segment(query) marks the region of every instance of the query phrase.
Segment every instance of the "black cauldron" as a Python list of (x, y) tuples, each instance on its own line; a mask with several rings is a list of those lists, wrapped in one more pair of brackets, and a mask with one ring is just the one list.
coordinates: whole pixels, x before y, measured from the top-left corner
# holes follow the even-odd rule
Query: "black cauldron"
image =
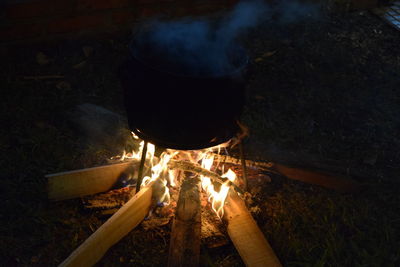
[(206, 70), (191, 69), (163, 55), (162, 51), (152, 48), (150, 44), (137, 43), (133, 42), (131, 46), (131, 56), (120, 68), (120, 78), (124, 92), (124, 98), (129, 126), (132, 131), (142, 139), (161, 147), (186, 150), (200, 149), (217, 145), (227, 141), (235, 135), (239, 129), (237, 123), (244, 104), (245, 92), (245, 74), (248, 58), (244, 50), (236, 46), (225, 50), (230, 60), (231, 68), (225, 72), (213, 73)]

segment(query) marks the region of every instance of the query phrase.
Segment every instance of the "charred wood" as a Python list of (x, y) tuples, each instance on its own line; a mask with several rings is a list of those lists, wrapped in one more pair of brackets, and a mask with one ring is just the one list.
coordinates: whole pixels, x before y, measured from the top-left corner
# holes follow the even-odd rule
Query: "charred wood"
[[(269, 162), (265, 162), (249, 160), (245, 160), (245, 163), (247, 167), (257, 168), (261, 170), (266, 170), (266, 171), (270, 170), (274, 163)], [(225, 155), (215, 154), (217, 153), (211, 153), (214, 155), (214, 159), (223, 163), (228, 163), (237, 165), (241, 165), (242, 163), (241, 159), (239, 158), (234, 157)]]
[(169, 253), (168, 266), (199, 266), (201, 227), (201, 214), (200, 191), (200, 180), (197, 175), (192, 174), (190, 178), (188, 174), (182, 184), (177, 205), (175, 216), (173, 223)]
[(201, 237), (201, 241), (202, 245), (210, 249), (217, 248), (229, 244), (229, 238), (226, 232), (225, 224), (217, 217), (216, 213), (212, 210), (211, 206), (208, 202), (208, 198), (206, 194), (202, 194), (202, 214)]

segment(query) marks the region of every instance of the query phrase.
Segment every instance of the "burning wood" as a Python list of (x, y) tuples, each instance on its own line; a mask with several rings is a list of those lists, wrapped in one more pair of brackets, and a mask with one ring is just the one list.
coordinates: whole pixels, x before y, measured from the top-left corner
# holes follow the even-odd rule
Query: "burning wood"
[[(140, 155), (142, 151), (148, 156), (143, 158), (142, 163), (147, 169), (145, 173), (150, 175), (143, 178), (143, 186), (140, 191), (119, 210), (63, 262), (60, 266), (89, 266), (97, 262), (108, 249), (142, 221), (156, 201), (168, 203), (170, 199), (168, 185), (174, 186), (177, 178), (176, 174), (177, 170), (196, 174), (191, 177), (187, 175), (182, 185), (173, 223), (168, 266), (176, 266), (199, 265), (201, 222), (200, 183), (208, 198), (214, 211), (222, 221), (227, 224), (227, 233), (247, 266), (282, 266), (242, 200), (235, 192), (244, 193), (235, 183), (236, 175), (230, 168), (226, 173), (220, 175), (216, 172), (220, 163), (226, 163), (240, 165), (244, 162), (231, 156), (223, 156), (213, 153), (215, 148), (196, 151), (185, 151), (166, 150), (159, 158), (154, 156), (155, 149), (153, 144), (145, 146), (143, 141), (138, 153), (124, 154), (121, 159), (129, 158), (134, 160), (106, 166), (49, 175), (49, 198), (56, 200), (65, 199), (109, 190), (121, 177), (136, 176)], [(246, 160), (246, 165), (259, 169), (284, 175), (289, 178), (313, 183), (340, 190), (351, 188), (352, 183), (329, 175), (292, 168), (277, 164)], [(99, 206), (95, 200), (89, 207)], [(110, 207), (101, 200), (100, 206)]]
[(199, 266), (200, 248), (201, 220), (200, 189), (200, 180), (197, 175), (191, 177), (187, 175), (187, 176), (183, 182), (181, 188), (179, 198), (173, 223), (169, 251), (168, 266)]
[[(245, 163), (247, 167), (250, 167), (258, 169), (267, 171), (271, 169), (272, 168), (274, 164), (270, 162), (264, 162), (249, 160), (245, 160)], [(240, 158), (238, 158), (226, 155), (221, 155), (216, 153), (212, 153), (215, 158), (215, 160), (219, 161), (223, 163), (228, 163), (238, 165), (242, 164)]]
[(203, 205), (208, 201), (206, 196), (202, 193), (202, 218), (201, 239), (202, 245), (206, 246), (206, 247), (211, 249), (223, 246), (229, 244), (229, 238), (226, 232), (225, 224), (216, 216), (214, 211), (208, 207), (210, 205)]
[[(347, 178), (343, 178), (338, 176), (316, 171), (307, 170), (300, 168), (289, 167), (282, 164), (275, 163), (271, 162), (264, 162), (248, 160), (245, 160), (246, 166), (273, 173), (285, 176), (285, 177), (293, 180), (297, 180), (303, 182), (318, 185), (327, 188), (336, 190), (340, 192), (355, 192), (359, 191), (361, 186), (355, 181), (351, 179)], [(217, 153), (213, 153), (215, 159), (223, 163), (227, 163), (231, 164), (240, 165), (242, 164), (241, 159), (230, 156), (215, 154)]]
[(226, 183), (230, 186), (232, 187), (238, 192), (242, 194), (245, 192), (228, 179), (221, 176), (216, 173), (203, 168), (193, 163), (185, 161), (180, 161), (172, 160), (168, 163), (168, 167), (172, 169), (177, 169), (194, 173), (205, 176), (221, 184)]

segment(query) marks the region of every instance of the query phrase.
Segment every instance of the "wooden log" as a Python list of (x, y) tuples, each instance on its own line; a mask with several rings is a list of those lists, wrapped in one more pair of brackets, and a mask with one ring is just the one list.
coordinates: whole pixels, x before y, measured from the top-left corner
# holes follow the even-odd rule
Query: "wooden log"
[[(202, 204), (201, 211), (202, 211), (201, 238), (201, 244), (206, 247), (211, 249), (219, 247), (224, 246), (230, 243), (229, 237), (226, 232), (225, 224), (216, 216), (215, 211), (210, 208), (211, 205), (206, 205)], [(205, 193), (201, 195), (201, 203), (205, 203), (209, 202), (208, 197)]]
[(79, 267), (91, 266), (100, 260), (109, 248), (116, 243), (140, 223), (148, 213), (152, 200), (152, 182), (150, 184), (142, 188), (140, 192), (138, 193), (101, 226), (64, 261), (59, 266), (63, 267), (70, 266), (81, 266)]
[[(282, 175), (290, 179), (301, 181), (307, 183), (321, 186), (327, 188), (336, 190), (340, 192), (348, 192), (346, 193), (356, 192), (360, 191), (361, 185), (355, 181), (349, 178), (340, 177), (336, 175), (329, 174), (318, 171), (313, 171), (300, 168), (289, 167), (281, 164), (269, 162), (262, 162), (258, 161), (246, 160), (246, 165), (251, 167), (270, 172)], [(228, 156), (215, 154), (215, 158), (223, 162), (238, 165), (242, 164), (239, 158)]]
[(232, 187), (233, 189), (241, 194), (245, 194), (243, 193), (245, 192), (232, 182), (230, 181), (226, 178), (222, 177), (216, 173), (203, 168), (200, 166), (196, 164), (191, 162), (185, 161), (170, 160), (168, 163), (168, 167), (172, 169), (178, 169), (184, 171), (190, 172), (208, 177), (212, 180), (218, 182), (222, 184), (227, 181), (228, 186)]
[(97, 193), (107, 191), (111, 189), (127, 171), (137, 165), (137, 161), (129, 161), (131, 162), (126, 162), (103, 166), (59, 173), (46, 175), (45, 177), (48, 178), (48, 198), (55, 201), (69, 199)]
[[(245, 160), (245, 163), (247, 167), (257, 168), (261, 170), (270, 170), (271, 168), (274, 164), (270, 162), (266, 162), (249, 160)], [(218, 160), (223, 163), (228, 163), (237, 165), (241, 165), (242, 163), (241, 159), (234, 157), (225, 155), (221, 155), (214, 153), (212, 153), (214, 157), (215, 160)]]
[(288, 167), (284, 165), (278, 164), (274, 164), (273, 169), (290, 179), (296, 180), (304, 182), (321, 186), (327, 188), (336, 190), (340, 192), (347, 193), (357, 192), (361, 190), (360, 184), (353, 180), (348, 178), (344, 178), (327, 174), (320, 172), (306, 170), (304, 169)]
[(234, 245), (246, 266), (254, 267), (255, 266), (266, 267), (264, 266), (273, 267), (282, 266), (279, 260), (248, 210), (247, 209), (244, 202), (237, 194), (231, 190), (228, 194), (224, 208), (224, 220), (227, 224), (227, 231)]
[(200, 180), (197, 175), (187, 175), (181, 187), (174, 220), (173, 222), (171, 238), (169, 250), (168, 266), (173, 267), (180, 266), (178, 267), (191, 266), (199, 266), (201, 233), (201, 213), (200, 190)]

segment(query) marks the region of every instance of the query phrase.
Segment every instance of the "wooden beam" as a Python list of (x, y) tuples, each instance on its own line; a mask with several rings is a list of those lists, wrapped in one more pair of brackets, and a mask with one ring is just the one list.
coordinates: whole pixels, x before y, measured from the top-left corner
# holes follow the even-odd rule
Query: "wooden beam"
[(286, 177), (290, 179), (301, 181), (307, 183), (318, 185), (323, 187), (333, 189), (345, 193), (357, 192), (361, 190), (361, 185), (355, 181), (349, 178), (344, 178), (327, 174), (320, 172), (306, 170), (304, 169), (288, 167), (284, 165), (278, 164), (274, 164), (272, 169), (278, 172)]
[[(361, 190), (361, 185), (355, 181), (349, 178), (341, 177), (337, 175), (333, 175), (318, 171), (310, 170), (299, 168), (290, 167), (281, 164), (269, 162), (262, 162), (258, 161), (246, 160), (245, 163), (248, 166), (269, 172), (280, 174), (290, 179), (295, 180), (301, 181), (307, 183), (321, 186), (327, 188), (336, 190), (340, 192), (357, 192)], [(214, 154), (215, 158), (223, 162), (233, 164), (240, 165), (241, 163), (240, 159), (234, 157)]]
[(186, 178), (183, 182), (181, 187), (174, 220), (173, 222), (171, 238), (169, 250), (168, 267), (174, 267), (199, 266), (201, 231), (201, 214), (200, 191), (200, 180), (197, 175), (191, 175), (186, 174)]
[(110, 190), (119, 180), (124, 173), (137, 165), (137, 161), (129, 161), (131, 162), (126, 162), (91, 168), (84, 169), (51, 174), (45, 176), (48, 180), (48, 198), (55, 201), (69, 199), (106, 191)]
[(279, 260), (248, 210), (247, 209), (243, 200), (231, 189), (228, 195), (224, 208), (224, 220), (227, 224), (227, 228), (228, 234), (246, 266), (252, 267), (256, 266), (265, 267), (265, 266), (274, 267), (282, 266)]
[(63, 267), (70, 266), (78, 266), (83, 267), (88, 266), (92, 266), (101, 259), (108, 249), (126, 235), (142, 221), (148, 213), (152, 200), (152, 183), (143, 188), (130, 200), (99, 228), (64, 261), (59, 266)]

